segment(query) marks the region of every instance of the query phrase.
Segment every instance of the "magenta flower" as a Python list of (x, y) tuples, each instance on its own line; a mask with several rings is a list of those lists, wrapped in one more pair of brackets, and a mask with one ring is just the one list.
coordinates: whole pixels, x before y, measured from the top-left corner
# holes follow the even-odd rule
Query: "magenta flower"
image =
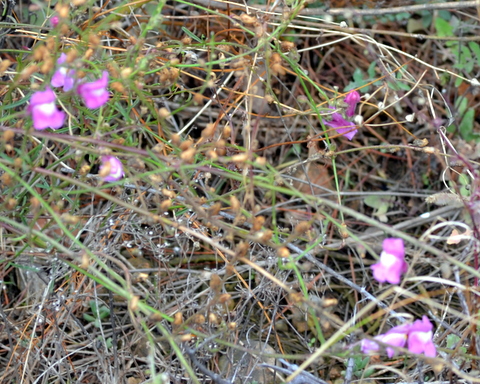
[[(394, 347), (402, 348), (405, 346), (411, 325), (412, 324), (407, 324), (394, 327), (386, 333), (377, 336), (373, 339)], [(361, 352), (366, 353), (374, 352), (379, 350), (379, 344), (372, 340), (364, 339), (361, 343)], [(388, 357), (391, 358), (395, 355), (395, 350), (391, 348), (387, 347), (386, 349)]]
[(59, 23), (60, 19), (58, 15), (55, 15), (50, 18), (50, 24), (53, 26), (51, 27), (56, 27)]
[[(354, 123), (347, 120), (343, 117), (341, 113), (335, 112), (331, 115), (329, 120), (324, 119), (324, 124), (329, 126), (334, 129), (341, 135), (345, 136), (348, 140), (352, 140), (357, 132), (356, 126)], [(352, 91), (345, 96), (344, 101), (347, 105), (345, 113), (346, 117), (353, 117), (355, 113), (356, 106), (360, 100), (360, 94), (356, 91)], [(333, 107), (328, 107), (331, 109), (336, 109)]]
[(123, 166), (120, 160), (114, 156), (106, 155), (101, 157), (101, 163), (99, 173), (103, 180), (108, 182), (112, 182), (120, 180), (124, 175)]
[(408, 270), (408, 265), (404, 259), (405, 253), (403, 240), (399, 238), (388, 238), (383, 241), (383, 250), (380, 256), (380, 262), (371, 266), (374, 278), (381, 283), (388, 282), (392, 284), (399, 284), (402, 274)]
[(100, 107), (107, 103), (109, 97), (109, 93), (106, 88), (108, 84), (108, 72), (104, 71), (101, 78), (93, 82), (81, 84), (77, 87), (77, 92), (82, 98), (86, 106), (91, 109), (95, 109)]
[(343, 118), (343, 117), (340, 113), (336, 112), (331, 115), (331, 121), (324, 120), (324, 124), (329, 126), (333, 128), (340, 134), (344, 136), (349, 140), (353, 138), (357, 132), (356, 125), (352, 122), (350, 122)]
[(56, 95), (49, 87), (44, 91), (40, 91), (33, 93), (30, 99), (30, 104), (26, 110), (31, 113), (33, 122), (33, 127), (38, 130), (43, 130), (47, 128), (57, 129), (63, 126), (66, 116), (64, 111), (59, 110), (55, 104)]
[(61, 65), (65, 63), (67, 57), (66, 54), (62, 53), (57, 61), (60, 66), (54, 74), (51, 81), (51, 85), (54, 87), (63, 87), (63, 90), (66, 92), (70, 90), (74, 87), (75, 79), (74, 74), (75, 76), (75, 70), (68, 69), (64, 66)]
[(434, 344), (432, 340), (433, 336), (433, 331), (432, 333), (433, 326), (427, 317), (423, 315), (422, 320), (416, 320), (411, 326), (409, 332), (408, 343), (408, 347), (409, 351), (413, 353), (418, 354), (424, 353), (428, 357), (436, 357), (436, 349)]
[(351, 117), (355, 116), (355, 112), (356, 106), (360, 100), (361, 96), (360, 95), (357, 91), (353, 91), (348, 93), (345, 97), (344, 101), (348, 104), (348, 106), (346, 110), (346, 116)]
[[(389, 345), (393, 347), (403, 348), (408, 341), (408, 350), (412, 353), (419, 354), (423, 353), (428, 357), (436, 357), (436, 348), (432, 340), (433, 334), (432, 330), (433, 326), (427, 317), (423, 315), (422, 320), (417, 320), (412, 324), (406, 324), (394, 327), (386, 333), (377, 336), (372, 340), (365, 339), (361, 341), (361, 352), (366, 353), (375, 352), (379, 350), (380, 346), (376, 341)], [(395, 355), (394, 349), (388, 347), (386, 348), (388, 357), (391, 358)]]

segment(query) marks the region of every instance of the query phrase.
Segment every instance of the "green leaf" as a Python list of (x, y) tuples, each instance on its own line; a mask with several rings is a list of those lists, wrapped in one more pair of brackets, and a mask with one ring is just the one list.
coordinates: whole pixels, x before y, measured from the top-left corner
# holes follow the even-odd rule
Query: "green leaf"
[(423, 28), (428, 30), (431, 25), (433, 18), (433, 16), (431, 12), (427, 11), (421, 11), (422, 19)]
[(182, 28), (181, 28), (184, 33), (191, 38), (191, 39), (203, 44), (205, 42), (200, 39), (194, 34), (186, 28), (182, 26)]
[(473, 69), (474, 61), (473, 63), (472, 55), (470, 49), (466, 46), (461, 46), (459, 55), (454, 51), (452, 51), (458, 55), (458, 61), (457, 63), (453, 65), (453, 67), (458, 69), (463, 70), (467, 73), (471, 72)]
[(455, 107), (457, 110), (459, 115), (463, 115), (467, 109), (468, 105), (468, 100), (464, 97), (459, 97), (455, 102)]
[(354, 72), (352, 76), (355, 82), (359, 82), (363, 81), (363, 72), (358, 66), (354, 71)]
[(363, 93), (369, 92), (370, 88), (370, 86), (368, 86), (362, 87), (369, 82), (368, 80), (364, 80), (364, 75), (363, 71), (359, 68), (357, 67), (354, 72), (352, 76), (354, 81), (349, 83), (346, 88), (345, 86), (344, 92), (347, 92), (353, 89), (364, 87), (359, 90)]
[(88, 321), (89, 322), (93, 322), (95, 321), (95, 317), (92, 316), (85, 313), (83, 315), (84, 320)]
[(453, 28), (448, 21), (445, 20), (441, 18), (437, 17), (435, 20), (435, 27), (437, 31), (437, 34), (441, 37), (450, 37), (454, 36), (453, 32)]
[(376, 73), (375, 69), (376, 67), (376, 63), (377, 62), (373, 61), (372, 62), (369, 66), (367, 70), (367, 73), (370, 79), (371, 77), (372, 79), (376, 77)]
[(447, 21), (448, 23), (452, 18), (452, 13), (450, 11), (444, 10), (440, 10), (438, 13), (438, 18), (440, 18)]
[(478, 136), (473, 133), (474, 120), (475, 116), (475, 111), (473, 108), (469, 108), (463, 116), (461, 123), (460, 121), (459, 130), (461, 135), (464, 139), (468, 141), (473, 139), (473, 140), (477, 139), (478, 141)]
[(396, 91), (402, 90), (407, 91), (408, 91), (411, 89), (410, 85), (407, 84), (400, 81), (398, 81), (394, 83), (392, 82), (388, 82), (389, 87), (393, 90)]
[[(460, 341), (460, 337), (454, 334), (449, 334), (446, 339), (446, 348), (449, 349), (453, 349), (455, 348), (457, 343)], [(466, 352), (466, 348), (462, 347), (459, 349), (464, 353)]]
[(382, 204), (378, 196), (374, 195), (370, 195), (372, 196), (368, 196), (364, 199), (364, 203), (368, 206), (372, 208), (379, 208)]
[(411, 16), (409, 12), (400, 12), (395, 14), (395, 17), (397, 21), (401, 21), (410, 19)]
[(388, 212), (389, 208), (392, 203), (392, 198), (388, 197), (374, 195), (370, 195), (364, 199), (364, 203), (368, 206), (376, 209), (374, 215), (378, 217), (381, 222), (387, 222), (388, 220), (386, 213)]
[(476, 56), (477, 60), (477, 64), (480, 65), (480, 45), (475, 42), (469, 42), (468, 44), (470, 49), (471, 49), (475, 56)]

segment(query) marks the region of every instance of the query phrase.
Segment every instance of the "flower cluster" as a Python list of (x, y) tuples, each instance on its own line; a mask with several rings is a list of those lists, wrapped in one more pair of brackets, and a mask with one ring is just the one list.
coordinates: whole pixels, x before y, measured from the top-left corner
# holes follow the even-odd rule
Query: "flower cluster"
[[(95, 81), (83, 83), (77, 79), (75, 70), (69, 67), (67, 60), (67, 55), (62, 53), (57, 62), (57, 68), (52, 77), (50, 84), (52, 87), (61, 88), (66, 92), (73, 90), (80, 96), (87, 108), (92, 109), (100, 108), (108, 102), (109, 97), (109, 93), (107, 89), (109, 79), (108, 72), (104, 71), (101, 78)], [(45, 91), (39, 91), (32, 94), (27, 112), (31, 115), (34, 129), (43, 130), (48, 128), (55, 129), (59, 129), (64, 125), (66, 117), (66, 113), (58, 108), (55, 103), (56, 95), (54, 91), (48, 86)], [(119, 159), (113, 156), (102, 156), (101, 160), (100, 175), (106, 182), (116, 181), (120, 179), (124, 176), (122, 164)]]
[[(338, 112), (334, 112), (329, 118), (324, 120), (324, 124), (329, 126), (334, 129), (340, 134), (344, 136), (350, 140), (354, 137), (357, 132), (356, 127), (354, 123), (344, 118), (342, 114)], [(355, 115), (356, 106), (360, 100), (360, 95), (357, 91), (353, 91), (348, 93), (344, 100), (347, 107), (345, 111), (345, 116), (351, 118)], [(336, 108), (330, 107), (331, 110)]]
[[(81, 97), (85, 105), (92, 110), (100, 107), (107, 103), (109, 96), (107, 88), (108, 84), (108, 74), (105, 70), (102, 76), (99, 80), (89, 83), (77, 84), (76, 74), (75, 70), (68, 68), (67, 58), (66, 54), (62, 54), (57, 61), (58, 68), (53, 75), (50, 84), (53, 87), (61, 87), (66, 92), (75, 89), (77, 94)], [(27, 110), (32, 115), (33, 125), (35, 129), (44, 129), (48, 128), (57, 129), (62, 127), (65, 119), (65, 113), (57, 109), (54, 102), (56, 98), (55, 94), (49, 87), (44, 91), (35, 92), (32, 96), (30, 102), (31, 103)]]
[(393, 284), (399, 284), (402, 274), (408, 270), (408, 265), (405, 260), (405, 252), (403, 239), (398, 238), (388, 238), (383, 241), (383, 250), (380, 256), (380, 261), (377, 263), (371, 266), (374, 278), (381, 283), (387, 282)]
[(377, 336), (372, 340), (363, 339), (361, 343), (361, 351), (364, 353), (376, 352), (380, 349), (380, 345), (375, 341), (391, 346), (386, 348), (388, 357), (391, 358), (395, 355), (395, 350), (392, 348), (403, 348), (408, 343), (408, 349), (411, 353), (420, 354), (424, 354), (428, 357), (436, 357), (436, 348), (432, 340), (433, 336), (433, 325), (426, 316), (422, 316), (422, 320), (417, 320), (412, 324), (408, 324), (397, 326), (385, 333)]
[(51, 83), (52, 87), (63, 87), (63, 91), (67, 92), (68, 91), (74, 88), (75, 80), (75, 71), (71, 69), (68, 69), (66, 65), (65, 65), (67, 57), (63, 52), (57, 62), (60, 66), (55, 72), (52, 78)]

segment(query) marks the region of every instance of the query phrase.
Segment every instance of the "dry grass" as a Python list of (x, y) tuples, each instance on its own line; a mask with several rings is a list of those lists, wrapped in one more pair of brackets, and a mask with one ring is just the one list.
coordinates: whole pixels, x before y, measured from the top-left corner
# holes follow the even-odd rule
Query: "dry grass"
[[(407, 32), (407, 21), (400, 13), (374, 14), (381, 8), (413, 5), (418, 2), (355, 2), (354, 6), (371, 15), (359, 16), (348, 12), (329, 20), (321, 4), (251, 6), (247, 15), (244, 3), (194, 1), (146, 2), (90, 2), (55, 8), (66, 19), (54, 30), (47, 20), (54, 11), (46, 6), (17, 5), (12, 15), (19, 24), (5, 31), (2, 50), (0, 171), (1, 177), (0, 256), (0, 383), (276, 383), (315, 384), (314, 376), (331, 383), (478, 382), (478, 292), (477, 215), (478, 179), (476, 142), (462, 140), (457, 129), (467, 108), (477, 106), (476, 72), (457, 69), (461, 58), (431, 24), (419, 37)], [(74, 50), (79, 71), (94, 78), (105, 69), (110, 73), (111, 101), (99, 112), (87, 110), (73, 95), (59, 93), (59, 102), (70, 114), (68, 126), (56, 131), (34, 131), (25, 110), (30, 93), (49, 81), (56, 56)], [(361, 355), (356, 342), (426, 314), (434, 324), (437, 359), (402, 353), (393, 358)], [(409, 269), (400, 286), (380, 285), (373, 280), (369, 266), (375, 262), (385, 236), (405, 239)], [(359, 133), (350, 142), (320, 122), (354, 79), (361, 94)], [(125, 165), (126, 179), (105, 185), (98, 176), (98, 157), (106, 153), (114, 153)], [(469, 41), (477, 22), (475, 8), (450, 8), (466, 33), (454, 41)], [(273, 370), (280, 357), (302, 366)], [(454, 229), (467, 235), (455, 244), (451, 235)], [(322, 18), (307, 13), (315, 6)], [(332, 9), (349, 5), (331, 1)], [(46, 45), (49, 54), (34, 54)]]

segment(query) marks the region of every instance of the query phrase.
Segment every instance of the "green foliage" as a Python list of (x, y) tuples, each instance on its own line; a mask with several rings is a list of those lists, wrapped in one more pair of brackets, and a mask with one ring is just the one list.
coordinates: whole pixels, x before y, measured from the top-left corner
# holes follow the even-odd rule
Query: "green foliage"
[[(454, 58), (455, 56), (453, 68), (457, 69), (467, 75), (473, 76), (472, 73), (476, 64), (480, 63), (480, 46), (474, 42), (470, 42), (466, 45), (460, 41), (450, 40), (445, 42), (445, 45), (449, 50)], [(459, 22), (456, 18), (452, 17), (449, 21), (439, 17), (435, 19), (434, 23), (438, 36), (443, 37), (456, 37), (455, 32)], [(463, 80), (458, 77), (455, 81), (455, 87), (459, 87)]]
[[(468, 99), (464, 97), (460, 97), (455, 104), (458, 115), (461, 119), (458, 127), (461, 137), (467, 141), (471, 141), (480, 142), (480, 134), (473, 132), (475, 117), (475, 109), (468, 106)], [(451, 125), (447, 130), (450, 132), (454, 132), (455, 126)]]
[(378, 217), (381, 222), (387, 222), (388, 220), (386, 214), (393, 202), (393, 200), (391, 197), (387, 197), (375, 195), (370, 195), (372, 196), (368, 196), (364, 199), (364, 203), (368, 206), (375, 209), (374, 215)]
[[(374, 60), (369, 66), (367, 70), (367, 77), (364, 73), (358, 66), (354, 71), (353, 76), (353, 81), (351, 82), (345, 87), (344, 92), (347, 92), (354, 89), (358, 89), (362, 93), (367, 93), (371, 91), (372, 87), (376, 88), (382, 85), (382, 81), (374, 81), (378, 76), (375, 70), (376, 66), (376, 62)], [(403, 90), (408, 91), (411, 89), (409, 85), (401, 81), (402, 77), (403, 77), (402, 72), (406, 70), (406, 67), (403, 68), (395, 72), (394, 77), (400, 81), (387, 81), (388, 87), (394, 91), (398, 91)]]
[[(364, 369), (368, 366), (370, 359), (368, 356), (355, 356), (354, 358), (353, 356), (354, 364), (353, 373), (355, 377), (362, 378), (360, 377), (366, 378), (370, 377), (375, 371), (373, 368)], [(345, 371), (342, 371), (342, 374), (345, 375)]]
[(92, 313), (92, 315), (91, 315), (84, 313), (83, 316), (84, 319), (90, 322), (93, 322), (95, 327), (100, 328), (102, 320), (110, 315), (110, 309), (104, 305), (97, 306), (97, 301), (92, 299), (89, 303)]
[[(447, 349), (452, 349), (456, 348), (457, 345), (460, 340), (460, 337), (454, 334), (449, 334), (447, 337)], [(461, 353), (465, 354), (467, 351), (468, 350), (464, 347), (460, 347), (459, 350)]]
[[(445, 42), (445, 45), (449, 50), (454, 58), (455, 56), (453, 67), (468, 76), (475, 76), (474, 70), (480, 63), (480, 45), (475, 42), (469, 42), (466, 46), (463, 42), (450, 40)], [(461, 118), (458, 128), (462, 138), (468, 141), (480, 141), (480, 135), (473, 132), (475, 116), (475, 109), (469, 108), (467, 98), (461, 97), (455, 103), (458, 113)], [(455, 37), (456, 26), (460, 23), (453, 17), (448, 21), (439, 17), (434, 22), (437, 33), (440, 37)], [(455, 87), (459, 87), (463, 81), (460, 77), (455, 80)], [(449, 76), (442, 76), (442, 83), (445, 84), (449, 81)], [(453, 127), (448, 130), (453, 132)]]

